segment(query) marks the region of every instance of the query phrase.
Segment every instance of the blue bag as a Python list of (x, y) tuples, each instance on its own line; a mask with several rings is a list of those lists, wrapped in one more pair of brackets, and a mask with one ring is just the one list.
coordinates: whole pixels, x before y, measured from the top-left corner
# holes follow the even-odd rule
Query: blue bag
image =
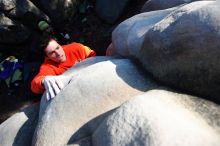
[(10, 56), (8, 57), (0, 63), (0, 80), (5, 80), (11, 76), (12, 76), (14, 72), (18, 69), (21, 69), (23, 66), (21, 62), (19, 61), (18, 60), (18, 59), (13, 56)]

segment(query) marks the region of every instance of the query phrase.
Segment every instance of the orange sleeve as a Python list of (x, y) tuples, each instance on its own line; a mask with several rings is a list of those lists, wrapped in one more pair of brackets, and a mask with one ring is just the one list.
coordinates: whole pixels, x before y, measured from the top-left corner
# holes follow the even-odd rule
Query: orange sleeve
[(78, 56), (84, 57), (80, 59), (87, 59), (85, 58), (96, 56), (96, 52), (88, 47), (80, 43), (74, 43), (72, 44), (76, 46), (74, 47), (76, 47), (79, 54), (82, 54)]
[(44, 87), (41, 82), (45, 77), (45, 76), (50, 75), (55, 75), (55, 73), (52, 67), (49, 66), (51, 65), (44, 63), (43, 63), (40, 68), (40, 69), (39, 73), (35, 76), (31, 83), (31, 88), (32, 92), (37, 93), (35, 94), (40, 94), (44, 92), (45, 88), (44, 90)]
[(83, 45), (83, 48), (85, 52), (86, 56), (86, 58), (94, 56), (96, 56), (96, 52), (88, 47)]

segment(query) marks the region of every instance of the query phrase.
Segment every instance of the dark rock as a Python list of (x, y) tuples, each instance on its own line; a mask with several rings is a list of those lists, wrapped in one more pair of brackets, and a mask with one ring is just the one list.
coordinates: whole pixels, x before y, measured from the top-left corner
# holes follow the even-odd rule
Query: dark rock
[(0, 43), (7, 44), (18, 44), (22, 43), (26, 41), (30, 35), (30, 32), (24, 25), (17, 21), (11, 19), (7, 17), (2, 13), (1, 15), (0, 13)]
[(96, 11), (98, 16), (105, 21), (109, 23), (114, 23), (121, 15), (123, 11), (127, 4), (128, 4), (129, 0), (119, 0), (121, 1), (115, 0), (97, 0), (96, 3)]
[(66, 22), (70, 21), (73, 17), (76, 12), (78, 3), (81, 1), (79, 0), (39, 0), (38, 4), (40, 9), (42, 10), (48, 15), (55, 26), (63, 28), (61, 27), (66, 24)]
[(22, 19), (26, 13), (32, 13), (36, 16), (43, 19), (48, 19), (48, 17), (39, 9), (30, 1), (28, 0), (3, 0), (1, 1), (0, 2), (0, 10), (4, 12), (7, 17), (12, 18), (18, 19)]

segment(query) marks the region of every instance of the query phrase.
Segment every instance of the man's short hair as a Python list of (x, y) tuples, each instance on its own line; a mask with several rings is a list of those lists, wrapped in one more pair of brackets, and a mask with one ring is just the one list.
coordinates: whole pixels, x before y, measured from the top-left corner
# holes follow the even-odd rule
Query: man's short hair
[(40, 44), (39, 53), (43, 55), (47, 55), (45, 53), (45, 50), (51, 40), (53, 40), (57, 41), (57, 39), (50, 33), (46, 32), (45, 31), (42, 35), (40, 42)]

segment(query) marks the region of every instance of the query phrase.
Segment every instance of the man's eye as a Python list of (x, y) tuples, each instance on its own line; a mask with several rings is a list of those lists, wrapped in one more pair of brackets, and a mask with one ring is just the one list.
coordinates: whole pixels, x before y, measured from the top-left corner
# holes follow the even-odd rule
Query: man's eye
[(51, 55), (56, 52), (53, 51), (48, 54)]

